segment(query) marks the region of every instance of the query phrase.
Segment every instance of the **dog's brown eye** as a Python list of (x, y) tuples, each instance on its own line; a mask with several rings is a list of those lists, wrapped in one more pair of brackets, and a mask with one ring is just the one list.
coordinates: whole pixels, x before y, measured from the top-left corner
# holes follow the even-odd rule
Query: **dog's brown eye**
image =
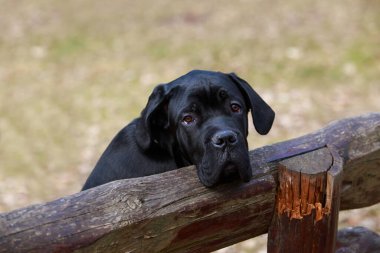
[(231, 110), (236, 113), (239, 113), (241, 110), (241, 106), (235, 103), (232, 103), (231, 106)]
[(190, 115), (185, 115), (182, 120), (182, 122), (186, 124), (190, 124), (194, 122), (194, 118)]

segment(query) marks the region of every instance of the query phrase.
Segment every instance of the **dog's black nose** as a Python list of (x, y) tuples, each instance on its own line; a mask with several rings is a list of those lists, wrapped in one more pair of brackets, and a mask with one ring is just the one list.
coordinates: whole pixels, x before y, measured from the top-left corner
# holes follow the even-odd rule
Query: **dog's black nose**
[(223, 148), (227, 146), (232, 146), (236, 144), (238, 142), (237, 135), (236, 133), (230, 130), (223, 130), (225, 131), (220, 131), (214, 134), (212, 138), (211, 137), (211, 142), (215, 148)]

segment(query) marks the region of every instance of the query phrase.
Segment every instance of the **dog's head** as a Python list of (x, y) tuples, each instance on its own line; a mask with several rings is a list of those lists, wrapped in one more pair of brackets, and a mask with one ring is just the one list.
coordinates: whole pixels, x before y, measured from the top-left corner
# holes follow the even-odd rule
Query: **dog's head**
[(258, 133), (267, 134), (271, 128), (275, 115), (273, 111), (251, 87), (248, 83), (233, 73), (227, 74), (216, 72), (195, 70), (167, 84), (162, 84), (156, 87), (149, 99), (147, 106), (143, 111), (136, 132), (136, 139), (139, 146), (147, 152), (164, 151), (175, 159), (178, 167), (195, 164), (200, 181), (206, 186), (210, 187), (222, 180), (238, 175), (245, 182), (249, 181), (252, 175), (248, 153), (248, 146), (246, 138), (248, 134), (248, 113), (251, 109), (254, 126)]

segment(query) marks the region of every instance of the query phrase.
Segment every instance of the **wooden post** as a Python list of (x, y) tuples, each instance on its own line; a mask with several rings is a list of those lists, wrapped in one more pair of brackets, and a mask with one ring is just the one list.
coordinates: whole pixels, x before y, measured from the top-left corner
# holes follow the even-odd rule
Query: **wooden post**
[(338, 153), (326, 147), (311, 152), (286, 159), (278, 163), (278, 175), (279, 185), (278, 187), (274, 214), (268, 236), (268, 253), (285, 253), (289, 252), (310, 253), (332, 253), (334, 252), (338, 215), (340, 200), (340, 188), (342, 176), (342, 164)]

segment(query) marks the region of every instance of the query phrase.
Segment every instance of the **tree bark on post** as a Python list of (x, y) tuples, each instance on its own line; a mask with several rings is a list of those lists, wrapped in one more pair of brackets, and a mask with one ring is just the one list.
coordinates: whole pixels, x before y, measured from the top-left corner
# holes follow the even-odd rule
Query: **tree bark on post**
[(331, 253), (335, 252), (335, 241), (337, 230), (338, 213), (340, 206), (340, 190), (342, 178), (342, 160), (333, 148), (324, 147), (311, 152), (286, 159), (278, 163), (278, 178), (279, 184), (278, 188), (274, 213), (268, 236), (268, 253), (285, 253), (289, 252), (312, 253)]

